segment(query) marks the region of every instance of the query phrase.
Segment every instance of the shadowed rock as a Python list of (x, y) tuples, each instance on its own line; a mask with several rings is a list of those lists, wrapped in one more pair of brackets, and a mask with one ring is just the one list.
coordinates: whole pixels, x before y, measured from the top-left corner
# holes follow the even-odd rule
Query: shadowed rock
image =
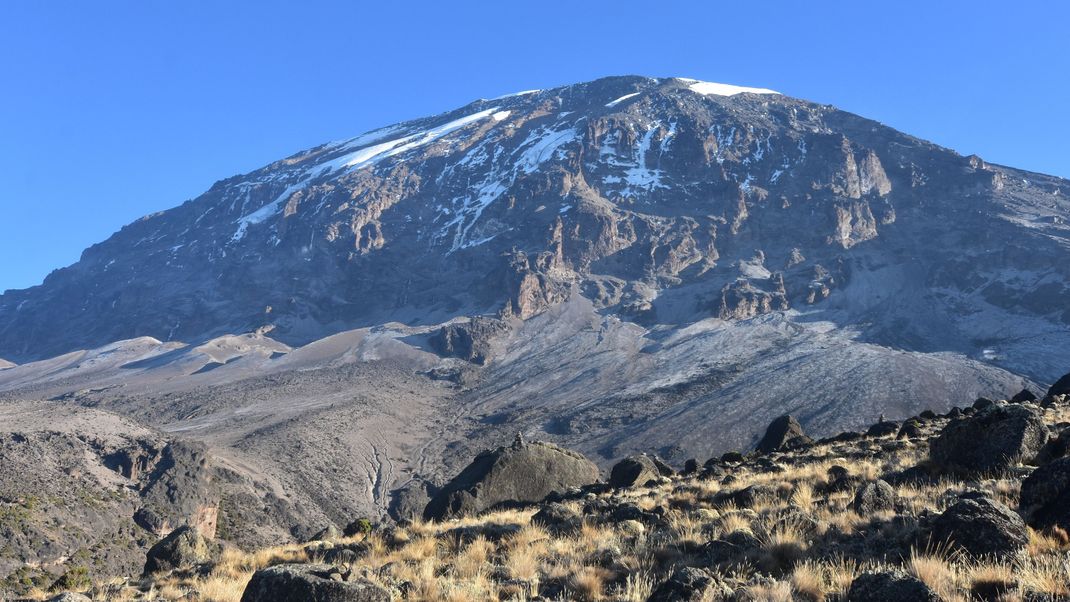
[(1049, 389), (1047, 393), (1048, 398), (1058, 395), (1065, 395), (1070, 394), (1070, 372), (1057, 380)]
[(503, 503), (539, 502), (552, 492), (592, 484), (599, 479), (599, 468), (582, 455), (546, 442), (525, 442), (519, 438), (512, 446), (483, 452), (433, 498), (424, 510), (424, 519), (437, 520), (474, 514)]
[(940, 597), (920, 580), (901, 571), (889, 571), (877, 573), (866, 573), (854, 578), (847, 597), (848, 602), (940, 602)]
[(933, 525), (931, 539), (934, 543), (941, 544), (948, 541), (956, 548), (975, 558), (979, 558), (991, 556), (1004, 558), (1016, 555), (1028, 544), (1029, 538), (1025, 523), (1020, 516), (1005, 506), (988, 498), (978, 497), (961, 500), (949, 508), (937, 518)]
[(776, 451), (781, 451), (810, 444), (813, 440), (806, 435), (802, 427), (796, 419), (788, 414), (774, 420), (768, 427), (762, 439), (757, 445), (756, 450), (763, 453), (768, 453)]
[(724, 600), (731, 599), (734, 592), (712, 574), (700, 568), (686, 567), (676, 572), (654, 590), (647, 602), (692, 602)]
[(346, 581), (339, 571), (329, 565), (315, 565), (283, 564), (256, 571), (241, 597), (241, 602), (389, 602), (391, 598), (390, 593), (384, 588), (365, 579), (359, 578)]
[(1056, 526), (1065, 529), (1070, 529), (1070, 458), (1062, 458), (1053, 461), (1037, 469), (1022, 483), (1019, 508), (1023, 517), (1029, 525), (1035, 528), (1045, 528)]

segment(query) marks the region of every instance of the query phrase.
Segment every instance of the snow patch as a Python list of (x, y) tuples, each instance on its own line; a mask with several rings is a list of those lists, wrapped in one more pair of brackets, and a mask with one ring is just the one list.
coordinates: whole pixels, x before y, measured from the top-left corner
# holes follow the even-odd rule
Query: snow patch
[(604, 105), (607, 107), (613, 107), (624, 101), (639, 95), (640, 93), (639, 91), (634, 93), (628, 94), (620, 97)]
[[(298, 181), (290, 185), (275, 199), (253, 212), (241, 217), (235, 222), (238, 226), (231, 238), (232, 243), (244, 238), (249, 226), (261, 223), (275, 215), (280, 211), (284, 203), (296, 192), (304, 188), (313, 179), (338, 170), (355, 170), (372, 165), (384, 159), (398, 155), (431, 143), (469, 124), (494, 114), (500, 114), (497, 106), (449, 122), (428, 130), (362, 148), (315, 165), (298, 174)], [(370, 133), (346, 144), (347, 149), (369, 141)], [(382, 134), (381, 130), (374, 136), (379, 139)]]
[(746, 87), (710, 82), (679, 78), (683, 81), (692, 83), (687, 87), (692, 91), (703, 95), (732, 96), (743, 93), (747, 93), (769, 95), (767, 94), (779, 95), (780, 93), (770, 89)]
[(489, 99), (487, 100), (499, 100), (514, 97), (524, 96), (526, 95), (535, 94), (542, 91), (539, 89), (533, 89), (531, 90), (526, 90), (518, 92), (507, 94)]

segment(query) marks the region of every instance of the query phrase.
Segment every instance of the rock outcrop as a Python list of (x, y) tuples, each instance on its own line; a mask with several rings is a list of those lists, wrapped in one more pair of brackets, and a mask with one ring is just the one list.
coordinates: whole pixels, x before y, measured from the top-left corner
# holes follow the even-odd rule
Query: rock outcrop
[(763, 437), (756, 447), (757, 452), (767, 453), (786, 450), (812, 443), (812, 439), (806, 435), (802, 427), (796, 419), (788, 414), (774, 420), (768, 427)]
[(1013, 557), (1023, 550), (1029, 542), (1029, 537), (1025, 523), (1019, 515), (1005, 506), (989, 498), (975, 497), (960, 500), (945, 511), (934, 522), (931, 535), (932, 542), (938, 544), (950, 543), (954, 547), (975, 558), (982, 558), (991, 556), (1005, 558)]
[(867, 483), (858, 489), (852, 503), (852, 507), (859, 515), (866, 516), (879, 511), (894, 510), (899, 498), (894, 489), (889, 483), (879, 479), (872, 482)]
[(940, 596), (920, 580), (901, 571), (887, 571), (874, 573), (863, 573), (854, 579), (848, 592), (847, 598), (848, 602), (941, 602)]
[(725, 600), (731, 599), (734, 592), (718, 580), (714, 575), (700, 568), (686, 567), (681, 569), (656, 587), (648, 599), (648, 602), (699, 602)]
[(148, 552), (143, 573), (149, 575), (160, 572), (190, 568), (209, 561), (212, 555), (212, 549), (209, 543), (196, 528), (188, 526), (180, 526), (153, 546)]
[(476, 317), (465, 323), (452, 323), (442, 327), (435, 335), (430, 338), (430, 343), (435, 350), (444, 356), (460, 358), (481, 365), (487, 362), (491, 355), (491, 344), (493, 339), (508, 330), (507, 324), (500, 320), (484, 317)]
[(995, 404), (978, 411), (975, 415), (949, 423), (931, 444), (930, 453), (932, 460), (947, 469), (978, 473), (999, 470), (1018, 462), (1028, 462), (1033, 461), (1049, 438), (1048, 430), (1036, 409), (1023, 405), (1013, 404), (1003, 405)]
[(652, 457), (643, 454), (630, 456), (620, 461), (612, 467), (609, 479), (609, 485), (613, 487), (627, 487), (644, 484), (649, 481), (664, 476), (662, 471)]
[(1030, 526), (1040, 529), (1056, 526), (1070, 532), (1070, 458), (1060, 458), (1038, 468), (1022, 483), (1019, 504), (1019, 508), (1023, 517)]
[(1057, 380), (1047, 391), (1047, 397), (1051, 398), (1058, 395), (1070, 395), (1070, 372)]
[(388, 590), (363, 578), (347, 578), (338, 568), (328, 565), (283, 564), (256, 571), (242, 594), (241, 602), (389, 602), (392, 598)]
[(481, 453), (466, 468), (435, 495), (424, 510), (424, 517), (430, 521), (475, 514), (503, 503), (539, 502), (552, 492), (596, 483), (601, 473), (596, 465), (580, 454), (545, 442), (525, 442), (519, 436), (513, 445)]

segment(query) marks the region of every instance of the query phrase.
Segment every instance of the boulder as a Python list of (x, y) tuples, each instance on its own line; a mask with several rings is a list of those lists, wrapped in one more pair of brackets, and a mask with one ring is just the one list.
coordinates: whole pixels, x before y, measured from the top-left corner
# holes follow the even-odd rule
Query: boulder
[(333, 540), (341, 538), (342, 532), (338, 530), (336, 526), (330, 524), (316, 533), (308, 539), (306, 543), (311, 542)]
[(1060, 458), (1038, 468), (1022, 483), (1019, 504), (1021, 515), (1030, 526), (1040, 529), (1056, 526), (1070, 531), (1070, 458)]
[(330, 565), (316, 564), (282, 564), (257, 571), (252, 577), (241, 598), (241, 602), (389, 602), (391, 598), (390, 592), (381, 586), (359, 577), (346, 580), (346, 576)]
[(734, 592), (714, 575), (707, 570), (691, 567), (686, 567), (676, 571), (667, 579), (657, 586), (648, 599), (648, 602), (709, 602), (732, 599)]
[(866, 435), (872, 437), (881, 437), (895, 435), (900, 431), (900, 424), (895, 421), (881, 421), (871, 425), (867, 431)]
[(930, 454), (933, 461), (944, 468), (975, 473), (995, 471), (1006, 468), (1018, 461), (1032, 461), (1047, 441), (1049, 434), (1039, 412), (1027, 405), (991, 405), (970, 417), (949, 423), (931, 443)]
[(630, 456), (616, 463), (611, 470), (609, 481), (610, 486), (619, 488), (643, 485), (649, 481), (659, 478), (662, 474), (657, 465), (652, 458), (644, 454)]
[(550, 533), (557, 536), (568, 535), (579, 531), (583, 522), (579, 513), (560, 503), (551, 503), (543, 505), (540, 509), (531, 519), (532, 524), (544, 527)]
[(851, 506), (858, 514), (863, 516), (880, 511), (894, 510), (898, 501), (898, 496), (892, 486), (883, 480), (878, 480), (864, 484), (857, 491)]
[(1058, 431), (1057, 435), (1050, 439), (1041, 450), (1036, 459), (1036, 465), (1042, 465), (1063, 457), (1070, 455), (1070, 427), (1065, 427)]
[(1053, 397), (1059, 395), (1066, 395), (1070, 394), (1070, 372), (1056, 381), (1049, 389), (1047, 393), (1047, 397)]
[(147, 554), (143, 574), (148, 575), (160, 572), (189, 568), (207, 562), (211, 560), (211, 547), (207, 541), (196, 528), (185, 525), (173, 531), (150, 548)]
[(719, 460), (723, 463), (727, 463), (736, 464), (741, 463), (745, 460), (744, 455), (737, 451), (730, 451), (723, 453)]
[(919, 419), (913, 418), (905, 421), (900, 428), (896, 436), (897, 439), (912, 439), (922, 437), (924, 433), (922, 421)]
[(552, 492), (592, 484), (598, 480), (600, 472), (597, 466), (581, 454), (544, 442), (525, 442), (518, 436), (513, 445), (481, 453), (464, 470), (433, 497), (424, 510), (425, 520), (437, 520), (475, 514), (499, 505), (511, 503), (529, 503), (541, 501)]
[(1033, 393), (1027, 389), (1023, 389), (1018, 393), (1013, 396), (1009, 401), (1013, 403), (1018, 403), (1033, 402), (1037, 400), (1037, 396)]
[(1028, 532), (1025, 523), (1019, 515), (1005, 506), (988, 498), (972, 496), (966, 499), (961, 499), (936, 518), (933, 524), (930, 539), (935, 544), (950, 542), (953, 547), (962, 551), (974, 558), (990, 557), (1009, 558), (1019, 553), (1029, 542)]
[(856, 577), (852, 583), (847, 596), (848, 602), (939, 602), (941, 598), (922, 581), (898, 570), (873, 573), (865, 573)]
[(807, 445), (812, 443), (812, 439), (806, 435), (802, 427), (796, 419), (788, 414), (776, 419), (768, 426), (764, 436), (755, 448), (762, 453), (767, 453), (786, 450)]
[(415, 480), (393, 491), (388, 509), (388, 515), (396, 521), (409, 520), (422, 516), (423, 511), (431, 499), (434, 488), (430, 484), (423, 481)]

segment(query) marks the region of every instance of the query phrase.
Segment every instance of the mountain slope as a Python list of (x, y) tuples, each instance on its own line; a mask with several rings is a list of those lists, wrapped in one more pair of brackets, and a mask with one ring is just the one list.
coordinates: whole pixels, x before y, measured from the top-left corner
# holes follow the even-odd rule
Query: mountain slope
[[(874, 324), (872, 334), (880, 342), (930, 349), (982, 352), (976, 341), (1003, 337), (990, 318), (1006, 310), (1066, 327), (1065, 263), (1051, 260), (1066, 253), (1066, 181), (986, 165), (842, 111), (771, 93), (745, 93), (691, 81), (623, 77), (474, 103), (442, 116), (409, 122), (306, 151), (251, 173), (219, 182), (199, 198), (129, 225), (105, 242), (87, 249), (79, 263), (51, 274), (42, 286), (0, 296), (0, 356), (19, 362), (147, 334), (163, 340), (187, 340), (272, 326), (276, 338), (297, 345), (339, 330), (391, 321), (430, 323), (459, 315), (504, 311), (526, 319), (568, 296), (572, 285), (598, 305), (646, 323), (678, 324), (703, 317), (746, 318), (761, 312), (808, 307), (850, 282), (852, 272), (877, 273), (882, 282), (849, 301), (850, 307), (885, 314), (888, 299), (925, 294), (936, 325)], [(974, 317), (950, 321), (939, 310), (949, 304)], [(1024, 372), (1043, 377), (1046, 371), (1023, 366)]]
[[(1070, 342), (1067, 181), (968, 158), (850, 113), (771, 92), (687, 80), (619, 77), (475, 102), (449, 113), (396, 125), (308, 150), (246, 175), (221, 181), (197, 199), (129, 225), (35, 288), (0, 295), (0, 356), (20, 364), (0, 372), (0, 392), (16, 399), (52, 398), (105, 408), (164, 430), (205, 441), (219, 454), (266, 478), (310, 520), (343, 521), (355, 511), (383, 511), (401, 488), (439, 481), (474, 451), (510, 440), (517, 431), (577, 448), (605, 464), (632, 451), (657, 451), (676, 462), (749, 445), (770, 420), (788, 411), (819, 435), (870, 424), (883, 412), (894, 418), (968, 402), (980, 395), (1002, 397), (1052, 381), (1067, 370), (1063, 351)], [(317, 494), (317, 484), (335, 480), (343, 473), (348, 487), (330, 499)]]

